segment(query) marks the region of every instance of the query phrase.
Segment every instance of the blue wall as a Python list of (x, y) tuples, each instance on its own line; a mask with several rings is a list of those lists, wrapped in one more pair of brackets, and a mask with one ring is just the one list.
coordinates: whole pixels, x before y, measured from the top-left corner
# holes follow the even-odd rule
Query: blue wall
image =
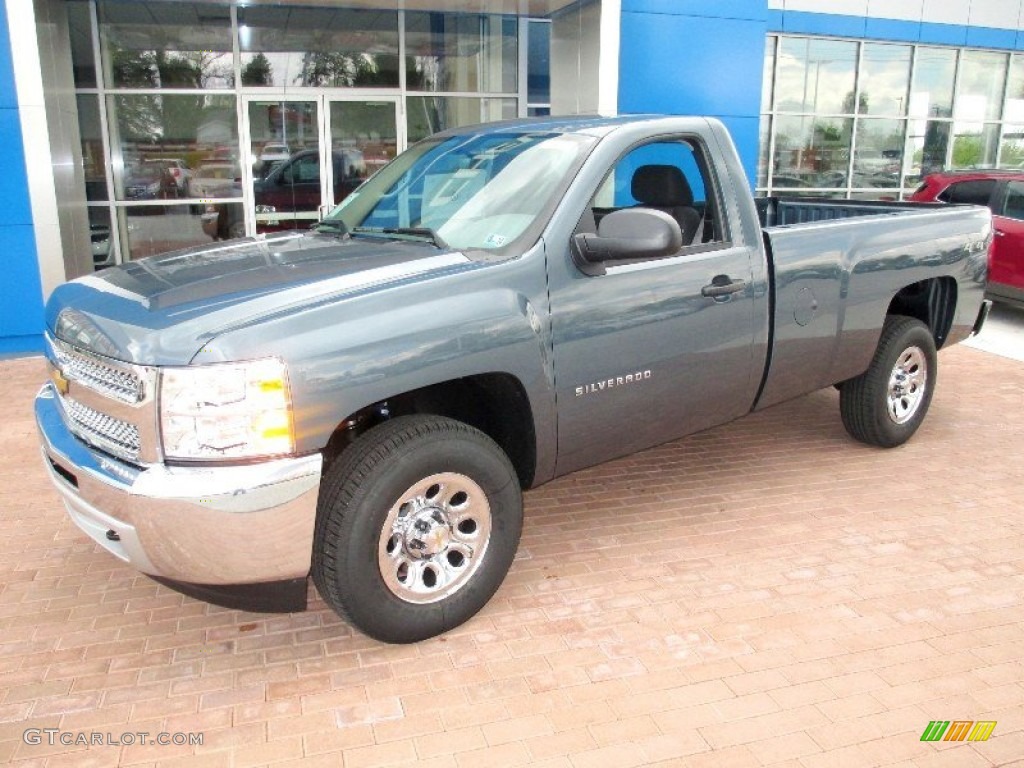
[(976, 26), (911, 21), (848, 15), (792, 11), (770, 10), (768, 16), (768, 27), (769, 31), (795, 34), (826, 35), (938, 45), (960, 46), (1009, 50), (1024, 50), (1024, 31)]
[(707, 115), (720, 118), (730, 130), (749, 178), (755, 179), (758, 150), (760, 102), (768, 12), (766, 0), (622, 0), (618, 105), (620, 114), (657, 113), (688, 115)]
[(0, 175), (0, 269), (3, 276), (0, 284), (0, 355), (37, 351), (42, 349), (41, 333), (44, 326), (43, 303), (31, 209), (28, 190), (20, 120), (11, 56), (10, 39), (5, 4), (0, 3), (0, 168), (4, 169)]

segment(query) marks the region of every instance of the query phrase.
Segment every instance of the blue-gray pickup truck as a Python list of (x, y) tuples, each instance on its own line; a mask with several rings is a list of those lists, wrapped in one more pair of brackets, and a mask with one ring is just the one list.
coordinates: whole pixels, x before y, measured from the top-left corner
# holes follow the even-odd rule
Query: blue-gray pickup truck
[(707, 428), (820, 388), (837, 386), (842, 420), (852, 437), (875, 446), (895, 447), (910, 438), (925, 417), (936, 382), (936, 351), (978, 331), (988, 309), (983, 297), (992, 227), (987, 209), (836, 200), (754, 199), (726, 129), (710, 118), (634, 117), (518, 121), (453, 130), (417, 143), (369, 179), (311, 231), (252, 238), (136, 261), (70, 282), (55, 290), (46, 309), (46, 353), (51, 375), (34, 404), (46, 465), (73, 521), (107, 551), (164, 584), (221, 605), (285, 611), (304, 609), (310, 575), (326, 603), (366, 634), (388, 642), (413, 642), (456, 627), (486, 605), (511, 566), (523, 524), (521, 492), (564, 474)]

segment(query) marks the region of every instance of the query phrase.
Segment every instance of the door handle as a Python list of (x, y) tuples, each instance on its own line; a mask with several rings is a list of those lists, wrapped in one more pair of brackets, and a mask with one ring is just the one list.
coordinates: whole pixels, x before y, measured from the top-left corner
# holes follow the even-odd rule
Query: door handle
[(997, 230), (994, 230), (993, 233), (995, 237), (1005, 237), (1005, 233), (1001, 231)]
[(701, 288), (701, 296), (712, 298), (717, 300), (728, 297), (730, 295), (745, 290), (747, 283), (743, 280), (733, 280), (729, 277), (725, 275), (717, 275), (710, 284)]

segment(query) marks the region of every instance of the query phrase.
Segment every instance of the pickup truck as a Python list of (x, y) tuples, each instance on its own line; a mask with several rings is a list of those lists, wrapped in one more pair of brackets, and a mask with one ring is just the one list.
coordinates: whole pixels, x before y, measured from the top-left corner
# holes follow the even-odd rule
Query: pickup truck
[(45, 463), (74, 523), (115, 556), (182, 592), (231, 607), (286, 611), (304, 609), (310, 575), (325, 602), (364, 633), (386, 642), (414, 642), (452, 629), (478, 612), (498, 588), (514, 560), (523, 523), (522, 491), (567, 473), (723, 423), (817, 389), (837, 385), (842, 420), (852, 437), (874, 446), (899, 446), (921, 426), (936, 385), (936, 352), (978, 331), (989, 306), (983, 299), (992, 225), (987, 208), (845, 201), (754, 199), (729, 135), (719, 122), (701, 117), (631, 117), (518, 121), (452, 130), (417, 143), (366, 181), (312, 231), (279, 233), (139, 260), (61, 285), (46, 305), (46, 352), (51, 376), (34, 403)]

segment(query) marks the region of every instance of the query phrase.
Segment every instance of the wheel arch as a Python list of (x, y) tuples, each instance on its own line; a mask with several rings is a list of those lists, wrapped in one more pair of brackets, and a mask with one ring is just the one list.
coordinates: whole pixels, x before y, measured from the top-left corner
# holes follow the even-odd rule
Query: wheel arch
[(947, 339), (955, 318), (957, 302), (957, 283), (953, 277), (943, 276), (926, 279), (907, 285), (897, 292), (890, 302), (886, 312), (886, 316), (901, 315), (918, 319), (928, 327), (935, 341), (936, 348), (940, 350)]
[(337, 424), (324, 450), (325, 465), (335, 461), (357, 437), (369, 429), (391, 418), (404, 415), (429, 415), (444, 416), (473, 426), (491, 438), (505, 452), (515, 469), (522, 489), (530, 487), (534, 482), (537, 466), (537, 443), (533, 411), (526, 389), (517, 377), (505, 372), (491, 372), (466, 376), (395, 394), (359, 409), (348, 415)]

